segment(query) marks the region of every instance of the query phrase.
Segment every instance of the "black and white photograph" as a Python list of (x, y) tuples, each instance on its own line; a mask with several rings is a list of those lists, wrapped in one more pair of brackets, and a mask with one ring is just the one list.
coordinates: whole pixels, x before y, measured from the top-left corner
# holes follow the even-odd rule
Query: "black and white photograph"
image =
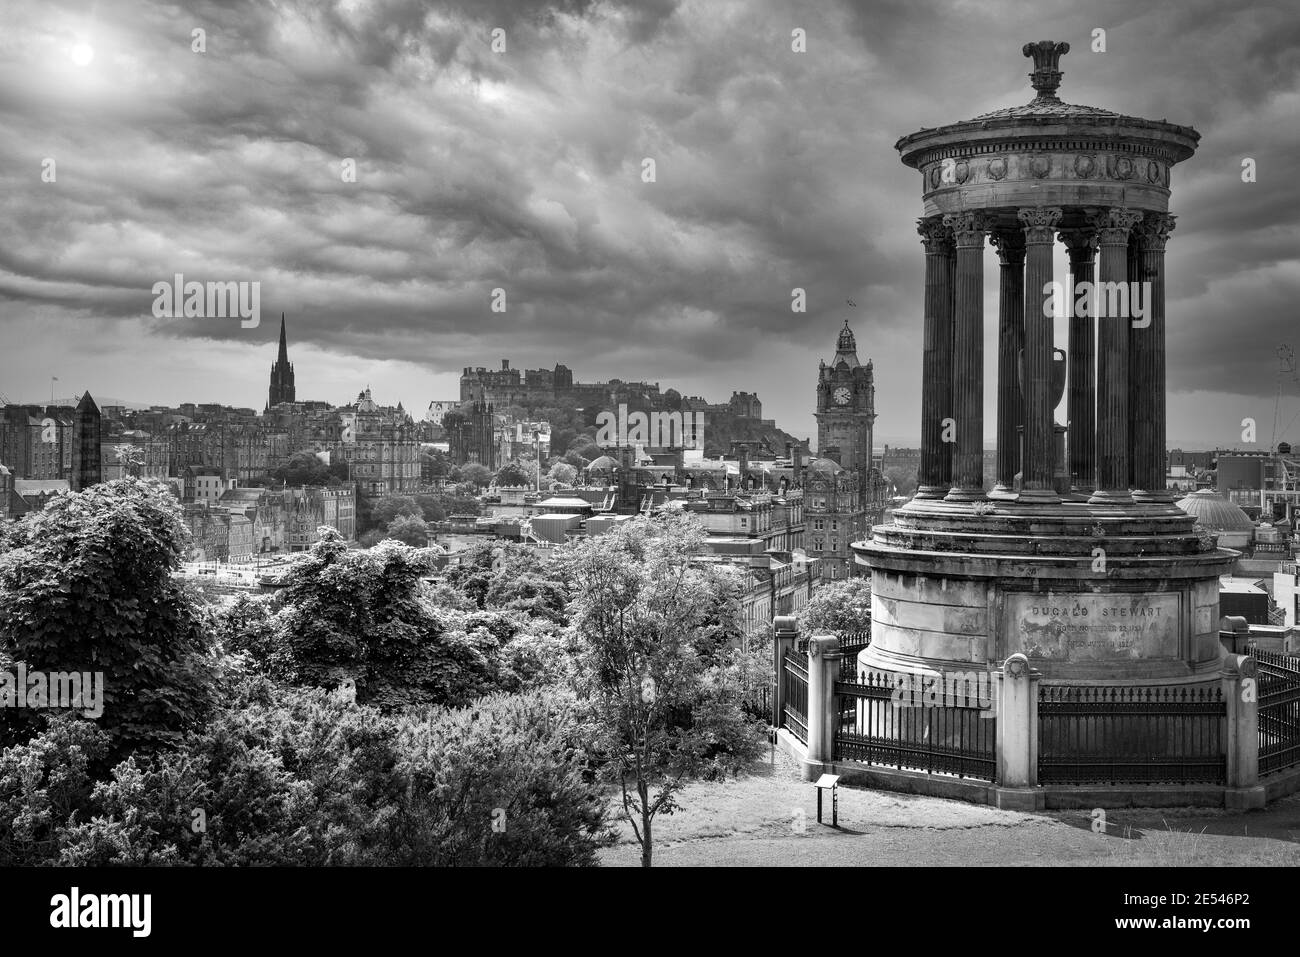
[[(1151, 945), (1201, 934), (1226, 947), (1285, 932), (1286, 904), (1252, 889), (1300, 862), (1300, 15), (1293, 2), (1043, 0), (0, 0), (0, 882), (14, 889), (9, 923), (84, 940), (200, 940), (187, 893), (286, 918), (266, 894), (338, 894), (385, 922), (382, 887), (436, 887), (444, 909), (487, 868), (519, 887), (560, 889), (590, 868), (723, 868), (776, 902), (787, 921), (819, 903), (846, 922), (933, 921), (927, 900), (959, 897), (973, 919)], [(597, 877), (582, 898), (685, 891), (676, 879), (638, 886)], [(1079, 907), (1039, 913), (1043, 867)], [(889, 869), (822, 883), (799, 868)], [(324, 912), (292, 933), (332, 934)], [(648, 905), (646, 931), (679, 911)], [(923, 880), (937, 897), (890, 894)]]

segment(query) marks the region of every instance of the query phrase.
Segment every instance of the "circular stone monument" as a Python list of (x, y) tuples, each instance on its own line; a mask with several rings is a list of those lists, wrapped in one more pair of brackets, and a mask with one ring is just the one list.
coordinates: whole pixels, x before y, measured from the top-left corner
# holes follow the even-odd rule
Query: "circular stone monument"
[[(1033, 62), (1033, 102), (903, 137), (897, 144), (904, 164), (920, 172), (924, 213), (918, 224), (926, 258), (920, 486), (916, 497), (853, 549), (873, 578), (873, 632), (859, 666), (869, 670), (963, 672), (988, 669), (1021, 652), (1049, 683), (1206, 683), (1219, 672), (1218, 581), (1236, 557), (1194, 526), (1165, 488), (1165, 246), (1175, 218), (1168, 213), (1172, 168), (1192, 156), (1200, 136), (1190, 128), (1062, 102), (1057, 96), (1066, 44), (1042, 41), (1023, 47)], [(988, 241), (999, 260), (997, 383), (995, 486), (986, 493), (983, 471), (983, 268)], [(1056, 423), (1060, 357), (1053, 338), (1053, 313), (1067, 301), (1065, 424)], [(1053, 246), (1059, 237), (1069, 252), (1070, 277), (1053, 277)]]

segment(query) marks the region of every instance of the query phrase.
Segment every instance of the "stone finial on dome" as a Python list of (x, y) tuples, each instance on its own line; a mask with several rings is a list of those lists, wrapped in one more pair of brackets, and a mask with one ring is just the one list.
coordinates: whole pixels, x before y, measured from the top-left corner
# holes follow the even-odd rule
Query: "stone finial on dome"
[(1045, 40), (1032, 43), (1026, 43), (1022, 49), (1023, 55), (1034, 59), (1034, 70), (1029, 76), (1033, 87), (1037, 92), (1037, 101), (1060, 101), (1055, 92), (1060, 85), (1063, 74), (1059, 69), (1059, 58), (1070, 51), (1069, 43)]

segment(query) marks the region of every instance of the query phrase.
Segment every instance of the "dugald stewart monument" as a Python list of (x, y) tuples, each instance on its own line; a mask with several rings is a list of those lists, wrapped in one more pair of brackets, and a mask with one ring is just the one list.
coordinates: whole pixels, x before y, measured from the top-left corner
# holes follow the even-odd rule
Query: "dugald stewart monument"
[[(1248, 770), (1223, 763), (1232, 736), (1256, 731), (1232, 724), (1219, 631), (1219, 576), (1227, 574), (1237, 553), (1218, 547), (1176, 504), (1165, 483), (1166, 376), (1165, 255), (1174, 222), (1169, 203), (1175, 166), (1193, 157), (1200, 135), (1189, 127), (1063, 102), (1058, 95), (1068, 44), (1042, 40), (1023, 46), (1035, 95), (1027, 104), (912, 133), (896, 143), (902, 162), (920, 173), (923, 207), (918, 229), (925, 255), (922, 439), (918, 493), (853, 549), (872, 580), (873, 626), (870, 644), (841, 665), (840, 703), (834, 755), (885, 766), (894, 763), (891, 736), (902, 749), (928, 748), (942, 759), (936, 768), (1001, 784), (997, 803), (1042, 805), (1041, 785), (1214, 781), (1227, 787), (1210, 800), (1256, 806), (1263, 799)], [(974, 673), (1016, 700), (979, 728), (998, 740), (972, 744), (972, 726), (941, 728), (918, 711), (901, 719), (874, 687), (901, 688), (916, 673), (937, 676), (940, 688)], [(999, 258), (998, 354), (984, 356), (984, 268), (988, 254)], [(984, 375), (996, 375), (996, 474), (990, 490), (983, 475)], [(1161, 702), (1208, 733), (1160, 731)], [(1053, 276), (1053, 250), (1058, 239), (1068, 251), (1070, 276)], [(1048, 721), (1071, 719), (1067, 739), (1051, 741)], [(1057, 348), (1053, 318), (1068, 315), (1068, 342)], [(1007, 722), (1008, 707), (1022, 710), (1022, 736)], [(1088, 739), (1091, 715), (1106, 732)], [(1129, 703), (1134, 721), (1115, 723)]]

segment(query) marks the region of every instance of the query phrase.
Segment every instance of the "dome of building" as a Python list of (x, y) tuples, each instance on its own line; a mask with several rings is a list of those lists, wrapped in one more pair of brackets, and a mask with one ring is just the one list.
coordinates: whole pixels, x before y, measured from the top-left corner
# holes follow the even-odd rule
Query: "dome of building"
[(1225, 499), (1210, 489), (1201, 489), (1179, 500), (1177, 506), (1196, 519), (1196, 524), (1212, 530), (1229, 531), (1248, 531), (1254, 529), (1254, 524), (1241, 508)]
[(609, 456), (603, 455), (590, 462), (587, 468), (590, 471), (613, 471), (618, 468), (618, 464), (616, 460)]
[(819, 472), (834, 475), (838, 474), (844, 470), (839, 464), (828, 458), (819, 458), (814, 460), (809, 464), (808, 469), (813, 472)]

